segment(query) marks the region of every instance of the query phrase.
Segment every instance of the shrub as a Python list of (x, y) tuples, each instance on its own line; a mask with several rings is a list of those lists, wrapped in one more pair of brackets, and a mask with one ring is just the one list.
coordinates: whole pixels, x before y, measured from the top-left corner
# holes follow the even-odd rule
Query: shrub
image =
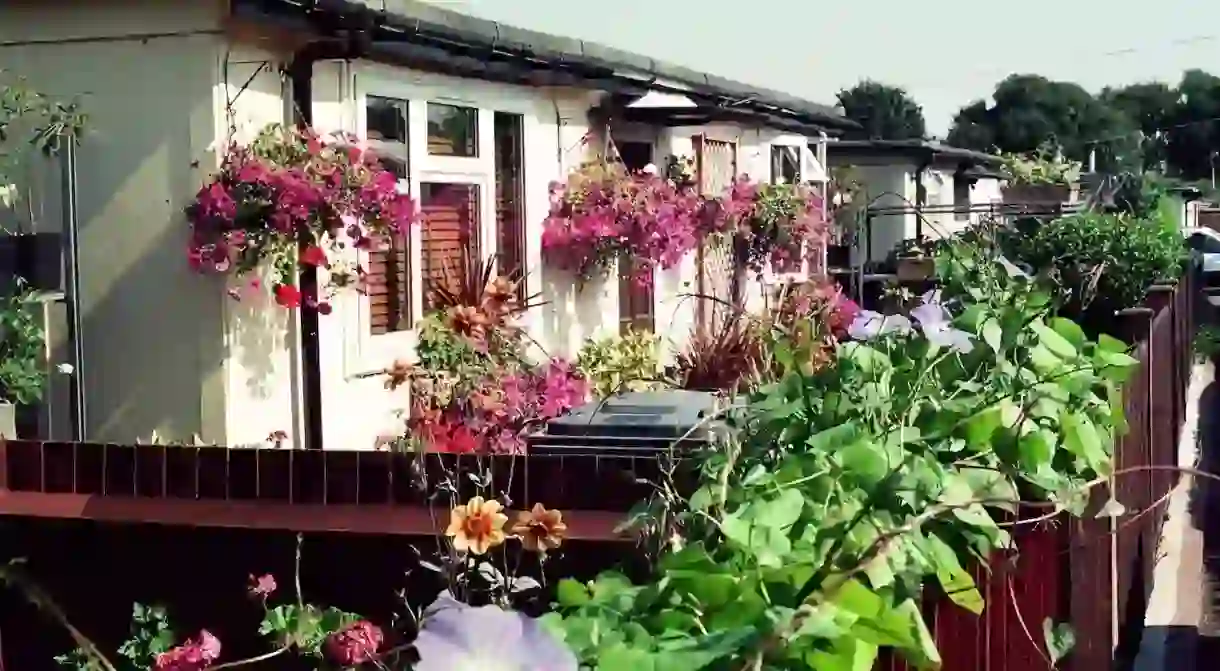
[(576, 362), (577, 370), (589, 381), (596, 396), (602, 398), (627, 391), (645, 391), (658, 386), (659, 356), (659, 338), (650, 332), (632, 329), (623, 335), (587, 341), (579, 353)]
[(1186, 255), (1180, 232), (1171, 223), (1160, 217), (1145, 219), (1124, 215), (1089, 211), (1067, 216), (1045, 223), (1018, 245), (1018, 257), (1033, 269), (1045, 274), (1066, 292), (1066, 313), (1079, 315), (1087, 312), (1103, 316), (1141, 303), (1148, 287), (1158, 283), (1173, 281), (1180, 276)]

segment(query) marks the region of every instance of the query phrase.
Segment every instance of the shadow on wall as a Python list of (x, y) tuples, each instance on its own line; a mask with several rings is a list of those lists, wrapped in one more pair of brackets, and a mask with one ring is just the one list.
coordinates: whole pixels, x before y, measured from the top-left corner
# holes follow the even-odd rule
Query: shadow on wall
[(288, 334), (293, 313), (276, 305), (269, 293), (268, 273), (262, 273), (257, 287), (250, 286), (250, 279), (235, 280), (231, 286), (240, 286), (240, 300), (232, 300), (228, 309), (230, 323), (232, 327), (230, 356), (235, 355), (245, 375), (244, 383), (251, 397), (258, 400), (266, 400), (272, 398), (282, 391), (277, 384), (288, 370), (277, 370), (276, 364), (288, 347)]
[(609, 314), (603, 308), (608, 304), (604, 294), (608, 289), (609, 281), (602, 278), (590, 280), (581, 286), (573, 273), (543, 264), (541, 271), (544, 305), (538, 310), (542, 324), (540, 345), (548, 356), (575, 357), (586, 338), (596, 335), (599, 330), (610, 328), (617, 319), (617, 313)]
[[(36, 90), (58, 97), (79, 97), (89, 116), (88, 134), (79, 152), (77, 183), (80, 236), (83, 381), (88, 402), (88, 437), (97, 440), (130, 441), (153, 433), (184, 439), (197, 433), (214, 440), (223, 429), (224, 291), (218, 279), (203, 279), (191, 273), (186, 263), (187, 227), (181, 212), (206, 175), (211, 156), (207, 149), (215, 136), (213, 105), (215, 42), (208, 35), (140, 40), (0, 47), (0, 67), (22, 74)], [(42, 197), (45, 228), (60, 228), (58, 183)]]

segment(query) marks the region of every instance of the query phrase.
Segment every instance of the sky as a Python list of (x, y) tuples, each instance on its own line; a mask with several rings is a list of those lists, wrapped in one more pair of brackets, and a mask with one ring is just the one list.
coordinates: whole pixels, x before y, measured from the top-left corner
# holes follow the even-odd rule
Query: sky
[(988, 3), (971, 0), (753, 0), (428, 0), (432, 4), (525, 28), (593, 41), (707, 72), (833, 105), (836, 92), (866, 78), (905, 88), (924, 109), (930, 134), (943, 136), (958, 108), (976, 99), (986, 99), (997, 81), (1016, 71), (1076, 82), (1095, 92), (1105, 86), (1156, 80), (1176, 82), (1185, 68), (1203, 68), (1220, 74), (1220, 3), (1215, 0), (1159, 0), (1153, 4), (1107, 0), (1023, 0), (1017, 3)]

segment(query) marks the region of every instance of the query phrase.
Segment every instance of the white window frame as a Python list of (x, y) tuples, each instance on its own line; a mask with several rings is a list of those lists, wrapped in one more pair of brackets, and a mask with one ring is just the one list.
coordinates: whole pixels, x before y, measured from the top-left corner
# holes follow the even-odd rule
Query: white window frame
[[(768, 167), (768, 175), (770, 183), (776, 183), (776, 177), (772, 157), (775, 147), (788, 147), (796, 152), (797, 184), (803, 183), (801, 155), (801, 148), (807, 146), (809, 139), (802, 136), (792, 136), (787, 135), (774, 139), (766, 144), (765, 154)], [(798, 283), (807, 282), (810, 277), (810, 264), (806, 247), (802, 243), (800, 254), (800, 268), (794, 271), (786, 272), (779, 272), (775, 271), (770, 260), (766, 263), (763, 273), (763, 283), (767, 285), (775, 285), (785, 283)]]
[[(529, 89), (514, 89), (489, 82), (440, 76), (385, 65), (361, 62), (353, 65), (352, 104), (357, 137), (364, 138), (367, 132), (367, 97), (371, 95), (407, 101), (408, 178), (398, 183), (418, 201), (422, 183), (455, 183), (476, 185), (479, 191), (479, 262), (497, 252), (495, 193), (495, 112), (505, 112), (525, 116), (523, 145), (528, 146), (533, 125), (528, 120), (535, 115), (539, 99), (529, 96)], [(369, 297), (360, 294), (354, 308), (346, 311), (343, 326), (344, 354), (344, 374), (348, 379), (363, 377), (381, 370), (397, 358), (413, 359), (418, 341), (418, 325), (423, 316), (421, 226), (411, 227), (409, 258), (411, 277), (412, 329), (375, 335), (371, 333), (371, 313)], [(427, 102), (477, 108), (477, 157), (431, 156), (427, 150)], [(368, 266), (368, 252), (357, 251), (360, 264)]]

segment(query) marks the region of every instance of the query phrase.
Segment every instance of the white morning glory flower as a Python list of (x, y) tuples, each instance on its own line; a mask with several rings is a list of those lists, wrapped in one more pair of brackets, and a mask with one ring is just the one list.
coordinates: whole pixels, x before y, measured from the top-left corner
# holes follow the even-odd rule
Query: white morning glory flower
[(969, 334), (965, 332), (952, 327), (948, 312), (940, 301), (940, 291), (930, 291), (922, 297), (922, 303), (911, 311), (911, 315), (919, 324), (920, 329), (927, 340), (938, 347), (943, 347), (961, 354), (967, 354), (973, 350), (974, 344)]
[(852, 339), (860, 341), (870, 340), (882, 335), (893, 333), (905, 334), (911, 330), (911, 323), (907, 318), (900, 315), (883, 315), (874, 311), (862, 310), (848, 327), (848, 334)]
[(473, 607), (455, 600), (446, 591), (425, 611), (421, 628), (414, 645), (421, 659), (414, 667), (415, 671), (577, 671), (577, 659), (567, 647), (539, 625), (537, 621), (518, 612), (505, 610), (493, 605)]

